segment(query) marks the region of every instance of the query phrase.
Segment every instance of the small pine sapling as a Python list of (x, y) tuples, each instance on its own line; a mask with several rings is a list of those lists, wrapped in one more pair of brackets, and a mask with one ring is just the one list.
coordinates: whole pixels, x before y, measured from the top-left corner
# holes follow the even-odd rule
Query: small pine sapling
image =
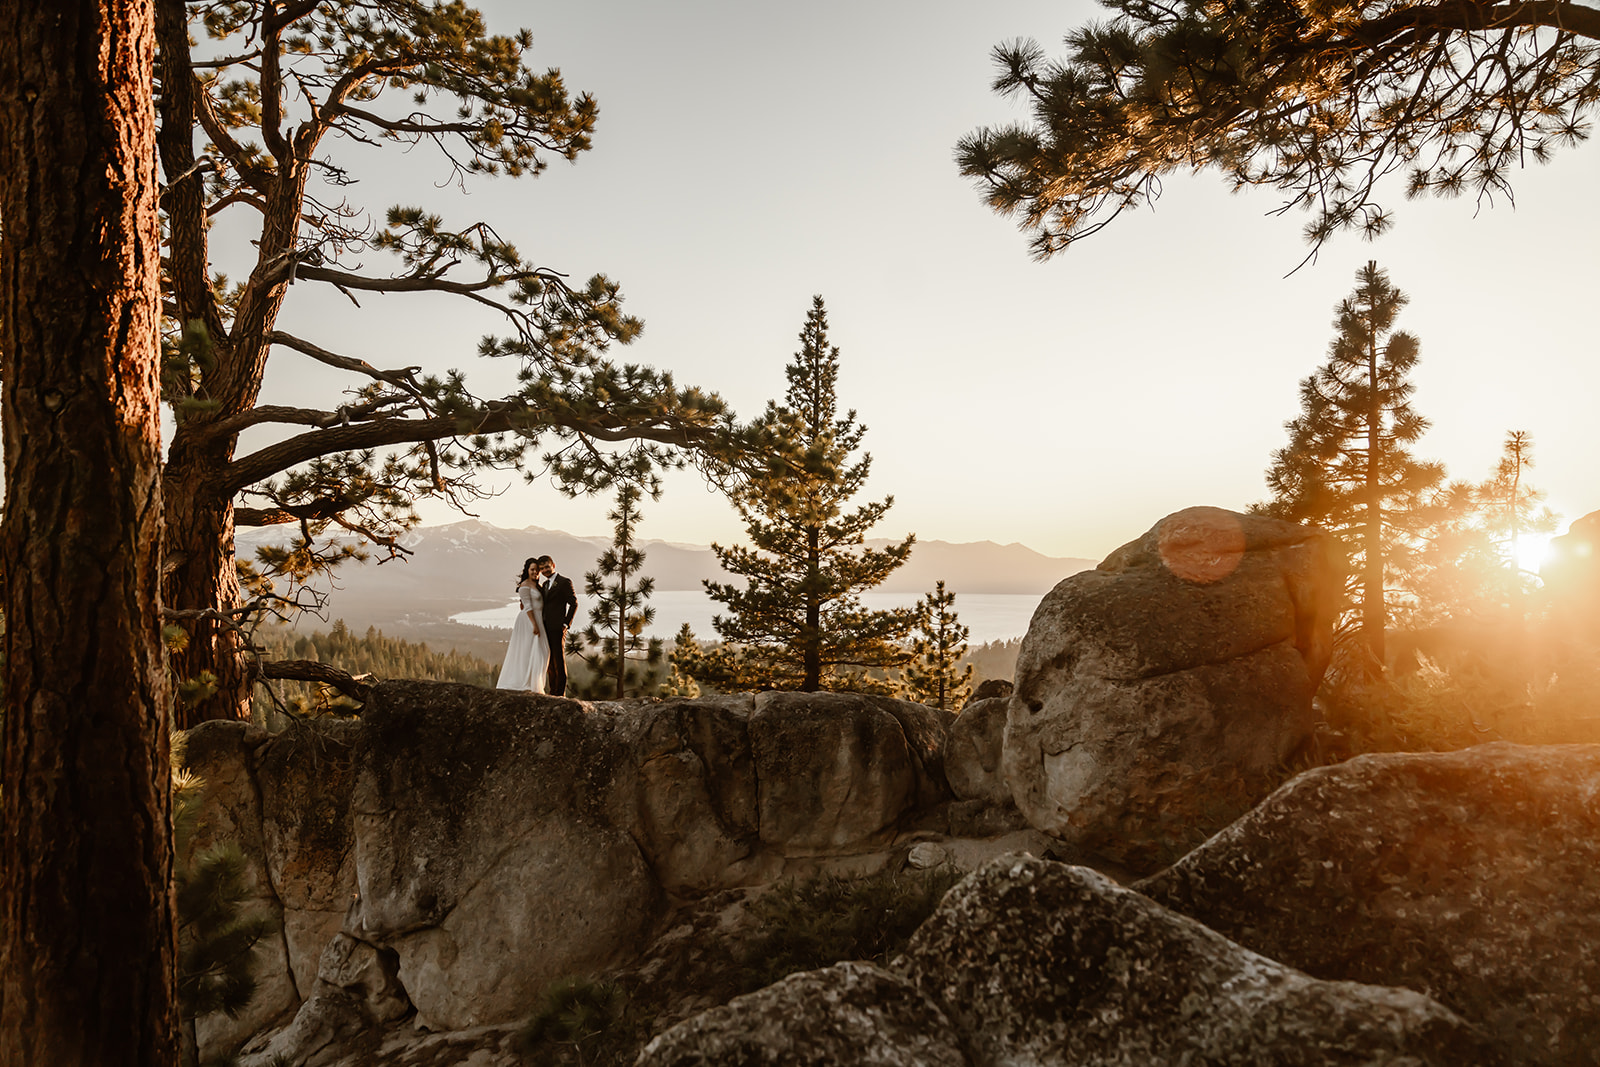
[(663, 656), (661, 640), (643, 636), (656, 612), (647, 602), (653, 591), (653, 578), (638, 576), (646, 554), (637, 549), (633, 531), (642, 517), (636, 508), (641, 492), (637, 486), (625, 483), (619, 487), (616, 506), (607, 516), (614, 524), (613, 544), (599, 557), (596, 569), (585, 575), (585, 593), (595, 601), (589, 612), (590, 624), (580, 635), (570, 635), (568, 649), (581, 655), (593, 672), (593, 680), (576, 695), (593, 698), (608, 695), (622, 700), (630, 689), (638, 692)]
[(263, 909), (251, 906), (245, 859), (236, 841), (227, 840), (196, 850), (192, 839), (201, 804), (204, 781), (180, 768), (182, 744), (173, 743), (173, 781), (174, 879), (178, 924), (178, 968), (177, 985), (186, 1061), (192, 1061), (194, 1020), (218, 1011), (235, 1018), (249, 1003), (257, 990), (255, 947), (279, 928), (275, 918)]
[(969, 629), (960, 623), (954, 608), (955, 594), (946, 590), (943, 579), (937, 581), (935, 590), (917, 605), (918, 619), (914, 639), (915, 656), (904, 672), (904, 680), (909, 698), (940, 710), (954, 710), (962, 706), (971, 694), (972, 665), (960, 666), (968, 651)]

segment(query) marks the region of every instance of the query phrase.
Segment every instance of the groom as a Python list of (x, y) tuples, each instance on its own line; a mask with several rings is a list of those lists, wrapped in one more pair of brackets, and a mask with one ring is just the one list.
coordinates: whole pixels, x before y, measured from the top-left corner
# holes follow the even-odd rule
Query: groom
[(556, 573), (555, 565), (550, 555), (540, 555), (536, 561), (542, 598), (542, 625), (549, 644), (550, 654), (546, 692), (554, 696), (564, 696), (567, 680), (564, 658), (566, 632), (576, 614), (577, 602), (573, 585), (569, 579)]

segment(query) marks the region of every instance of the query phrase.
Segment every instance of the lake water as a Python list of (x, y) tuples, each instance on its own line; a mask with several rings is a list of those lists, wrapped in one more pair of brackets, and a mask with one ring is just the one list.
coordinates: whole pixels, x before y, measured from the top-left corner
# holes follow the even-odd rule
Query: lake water
[[(969, 628), (971, 646), (1023, 636), (1042, 597), (1033, 595), (995, 594), (959, 594), (954, 607), (959, 622)], [(657, 591), (648, 603), (656, 609), (656, 617), (648, 633), (670, 642), (684, 622), (688, 622), (701, 640), (715, 639), (711, 616), (726, 610), (698, 590)], [(517, 614), (517, 603), (511, 600), (504, 607), (461, 613), (451, 617), (453, 622), (509, 630)], [(864, 607), (875, 610), (912, 606), (918, 598), (914, 594), (864, 593), (860, 599)], [(575, 627), (580, 628), (587, 623), (587, 598), (581, 597)]]

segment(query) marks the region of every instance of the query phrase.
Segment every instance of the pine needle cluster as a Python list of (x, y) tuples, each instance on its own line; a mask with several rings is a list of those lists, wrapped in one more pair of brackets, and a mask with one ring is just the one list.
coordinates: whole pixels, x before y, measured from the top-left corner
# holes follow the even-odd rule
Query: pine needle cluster
[(1238, 189), (1271, 186), (1282, 196), (1281, 212), (1299, 208), (1311, 215), (1303, 233), (1314, 246), (1346, 228), (1374, 237), (1389, 228), (1392, 214), (1377, 201), (1384, 182), (1407, 193), (1511, 198), (1511, 173), (1583, 140), (1600, 97), (1600, 14), (1593, 7), (1566, 3), (1497, 5), (1494, 0), (1419, 0), (1413, 3), (1285, 3), (1272, 0), (1104, 0), (1111, 20), (1073, 30), (1059, 59), (1030, 39), (995, 47), (996, 91), (1027, 106), (1032, 121), (978, 129), (957, 144), (961, 173), (975, 180), (989, 205), (1033, 233), (1032, 250), (1043, 259), (1107, 225), (1126, 210), (1154, 202), (1171, 172), (1215, 170)]

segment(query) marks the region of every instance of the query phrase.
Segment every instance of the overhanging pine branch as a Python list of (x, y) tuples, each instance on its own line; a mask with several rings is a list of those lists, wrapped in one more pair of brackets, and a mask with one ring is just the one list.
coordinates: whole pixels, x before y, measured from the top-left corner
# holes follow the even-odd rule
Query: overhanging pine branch
[[(373, 278), (331, 269), (300, 264), (294, 270), (295, 279), (327, 282), (345, 289), (386, 293), (419, 292), (440, 292), (472, 296), (482, 299), (481, 293), (533, 278), (549, 282), (562, 282), (562, 277), (554, 272), (542, 270), (519, 271), (511, 274), (495, 275), (472, 282), (459, 282), (436, 276), (403, 276), (391, 278)], [(509, 311), (508, 307), (494, 301), (483, 300), (493, 306)]]
[(689, 422), (667, 415), (633, 420), (610, 413), (597, 418), (564, 417), (558, 422), (528, 404), (512, 401), (489, 402), (477, 417), (464, 420), (448, 416), (425, 418), (385, 418), (306, 433), (266, 447), (238, 459), (229, 467), (225, 485), (230, 494), (322, 456), (400, 444), (413, 444), (461, 436), (476, 436), (520, 430), (550, 430), (567, 435), (609, 443), (639, 440), (685, 448), (715, 443), (720, 430), (715, 426)]

